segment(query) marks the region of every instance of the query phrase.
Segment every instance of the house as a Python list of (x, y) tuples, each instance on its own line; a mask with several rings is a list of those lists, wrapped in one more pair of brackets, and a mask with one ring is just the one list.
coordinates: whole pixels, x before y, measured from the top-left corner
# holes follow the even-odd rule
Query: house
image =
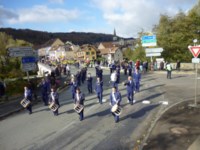
[(105, 43), (100, 43), (98, 47), (99, 50), (102, 57), (103, 57), (109, 62), (107, 63), (112, 63), (114, 61), (122, 61), (123, 59), (123, 54), (120, 47), (119, 46), (115, 46), (112, 42), (103, 42)]
[[(46, 42), (45, 44), (41, 45), (39, 49), (38, 50), (38, 56), (40, 57), (49, 56), (49, 51), (53, 49), (54, 50), (60, 46), (63, 46), (64, 44), (61, 40), (57, 38), (58, 39), (52, 39)], [(50, 51), (51, 55), (52, 55), (52, 54)]]
[(76, 56), (78, 60), (83, 60), (81, 61), (86, 60), (95, 60), (97, 57), (97, 50), (94, 46), (87, 44), (81, 46), (80, 51), (79, 49), (76, 53)]

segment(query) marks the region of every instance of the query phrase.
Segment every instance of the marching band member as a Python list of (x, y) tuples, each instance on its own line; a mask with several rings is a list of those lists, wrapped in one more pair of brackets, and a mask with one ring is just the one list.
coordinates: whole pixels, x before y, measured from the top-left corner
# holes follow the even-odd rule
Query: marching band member
[[(113, 106), (117, 104), (119, 106), (120, 106), (121, 98), (121, 94), (118, 90), (117, 92), (117, 88), (115, 86), (114, 88), (113, 86), (112, 91), (110, 94), (110, 105)], [(116, 123), (119, 122), (119, 116), (115, 115), (116, 114), (112, 112), (112, 114), (114, 117)]]
[[(59, 101), (59, 95), (56, 90), (56, 88), (51, 88), (50, 101), (50, 103), (53, 103), (58, 105), (59, 107), (57, 108), (61, 107), (60, 106)], [(58, 109), (56, 110), (57, 111), (53, 111), (54, 115), (54, 116), (58, 116)]]
[(114, 86), (118, 88), (117, 79), (117, 72), (115, 71), (111, 74), (110, 78), (112, 83), (112, 87), (114, 87)]
[(120, 81), (120, 65), (117, 65), (116, 70), (117, 75), (117, 79), (116, 83), (119, 83)]
[(131, 76), (128, 77), (128, 82), (127, 80), (124, 84), (127, 88), (127, 95), (128, 101), (132, 106), (134, 102), (135, 104), (134, 95), (135, 85), (134, 81), (133, 81)]
[(45, 79), (42, 79), (42, 81), (39, 85), (39, 86), (41, 89), (42, 99), (44, 103), (44, 106), (47, 106), (48, 104), (48, 98), (49, 86)]
[[(75, 105), (79, 105), (79, 104), (84, 106), (84, 103), (85, 97), (83, 93), (81, 93), (80, 88), (77, 88), (76, 91), (74, 102)], [(83, 109), (79, 114), (79, 118), (81, 122), (84, 118), (84, 107)]]
[[(26, 85), (24, 88), (24, 98), (30, 100), (28, 101), (32, 101), (32, 92)], [(32, 104), (28, 104), (30, 105), (26, 108), (29, 112), (29, 114), (32, 114)]]
[(96, 88), (95, 88), (97, 96), (98, 100), (99, 98), (99, 103), (102, 104), (103, 94), (103, 82), (99, 80), (101, 79), (98, 77), (97, 76)]
[(71, 87), (72, 99), (74, 100), (77, 87), (78, 87), (76, 81), (75, 83), (75, 79), (73, 78), (72, 78), (70, 83), (69, 84)]
[(88, 93), (93, 93), (92, 84), (93, 78), (92, 78), (90, 73), (88, 73), (87, 80)]
[(138, 92), (139, 92), (140, 86), (141, 74), (138, 69), (136, 69), (133, 75), (134, 80), (135, 84), (135, 91)]

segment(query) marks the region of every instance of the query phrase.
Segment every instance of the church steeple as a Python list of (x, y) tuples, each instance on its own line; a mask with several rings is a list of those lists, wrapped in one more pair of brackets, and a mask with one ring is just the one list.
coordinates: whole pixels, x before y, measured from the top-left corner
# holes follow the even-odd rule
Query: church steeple
[(113, 34), (115, 38), (116, 36), (116, 31), (114, 27), (114, 33)]
[(117, 41), (117, 37), (115, 28), (114, 27), (113, 39), (113, 41)]

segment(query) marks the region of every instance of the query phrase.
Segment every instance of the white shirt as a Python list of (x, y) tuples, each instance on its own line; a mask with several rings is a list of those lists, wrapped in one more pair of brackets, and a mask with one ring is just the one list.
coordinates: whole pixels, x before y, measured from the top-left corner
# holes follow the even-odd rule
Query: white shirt
[(114, 94), (116, 93), (112, 92), (113, 101), (114, 100), (117, 104), (117, 101)]

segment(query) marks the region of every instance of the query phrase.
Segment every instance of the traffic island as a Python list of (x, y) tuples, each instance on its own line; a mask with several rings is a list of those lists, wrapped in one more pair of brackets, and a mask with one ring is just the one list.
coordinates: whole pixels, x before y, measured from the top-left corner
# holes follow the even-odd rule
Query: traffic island
[(191, 147), (200, 147), (200, 141), (199, 143), (197, 139), (199, 139), (200, 131), (200, 118), (199, 120), (200, 109), (196, 108), (189, 107), (188, 105), (192, 103), (194, 101), (189, 101), (191, 102), (183, 102), (171, 108), (165, 112), (157, 122), (150, 135), (148, 139), (144, 145), (143, 150), (164, 150), (162, 149), (169, 150), (187, 150), (190, 146), (190, 150), (199, 150), (197, 149), (191, 149)]

